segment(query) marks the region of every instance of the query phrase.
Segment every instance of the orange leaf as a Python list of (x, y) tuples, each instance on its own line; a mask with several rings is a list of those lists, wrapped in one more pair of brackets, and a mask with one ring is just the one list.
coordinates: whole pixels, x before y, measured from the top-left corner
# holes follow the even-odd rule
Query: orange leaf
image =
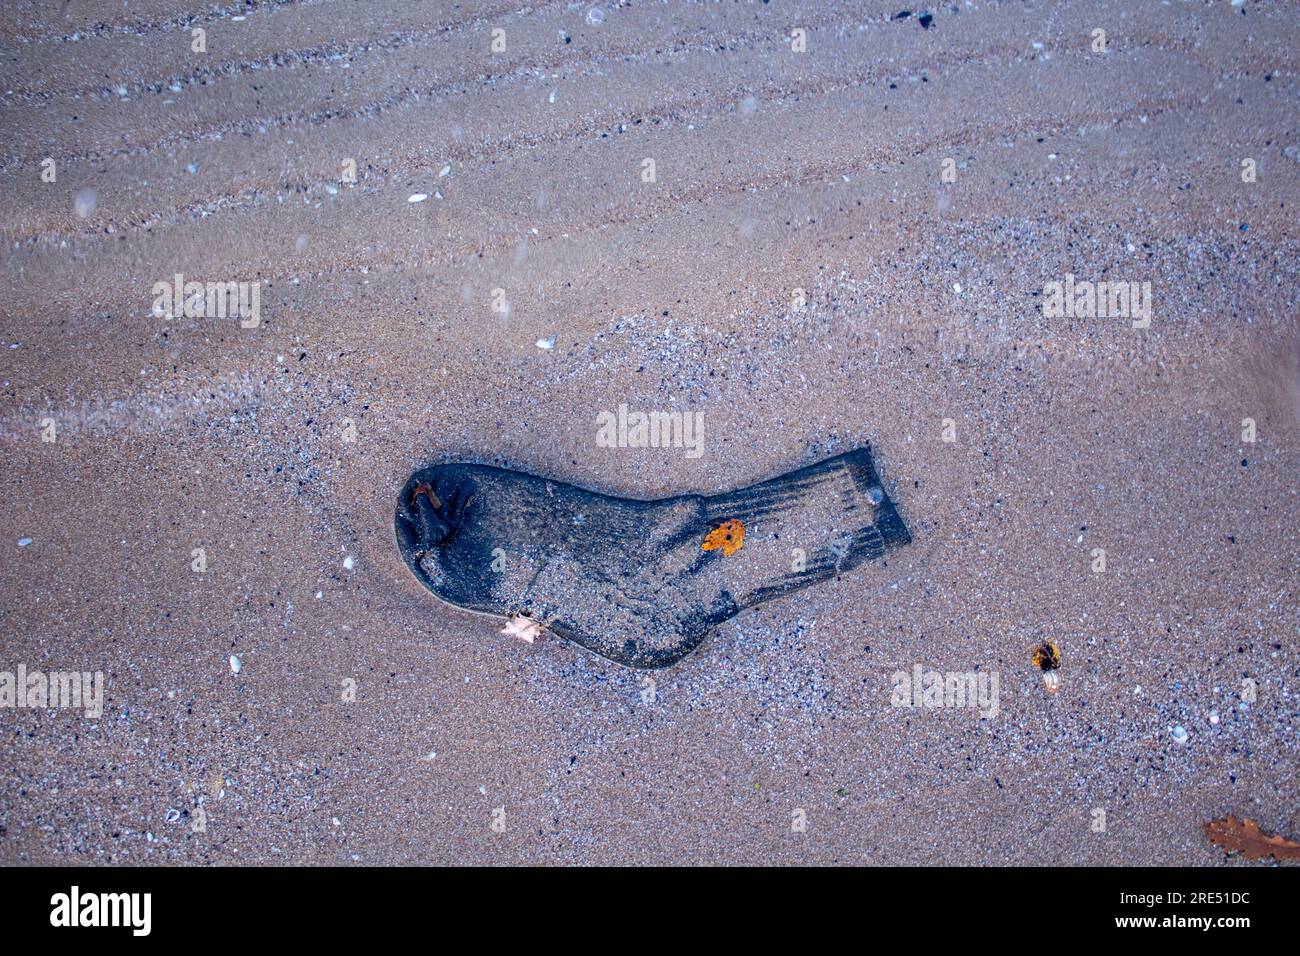
[(730, 556), (742, 548), (745, 534), (745, 527), (739, 519), (730, 519), (714, 529), (706, 536), (702, 545), (702, 551), (709, 551), (721, 548), (725, 556)]
[(1240, 852), (1245, 860), (1260, 860), (1271, 855), (1279, 860), (1289, 859), (1300, 860), (1300, 844), (1276, 835), (1266, 836), (1255, 822), (1247, 818), (1242, 820), (1229, 816), (1221, 820), (1212, 821), (1204, 825), (1204, 832), (1211, 842), (1228, 853)]

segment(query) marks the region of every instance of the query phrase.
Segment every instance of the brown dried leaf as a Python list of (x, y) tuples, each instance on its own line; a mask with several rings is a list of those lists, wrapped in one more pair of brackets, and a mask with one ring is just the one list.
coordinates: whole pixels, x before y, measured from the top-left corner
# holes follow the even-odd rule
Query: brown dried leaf
[(1256, 823), (1248, 818), (1240, 820), (1232, 816), (1206, 823), (1203, 830), (1210, 841), (1228, 853), (1240, 853), (1246, 860), (1259, 860), (1272, 856), (1278, 860), (1300, 860), (1300, 844), (1276, 835), (1269, 836), (1264, 834)]
[(1034, 649), (1031, 660), (1034, 666), (1045, 672), (1057, 669), (1061, 666), (1061, 656), (1058, 648), (1052, 641), (1045, 641)]

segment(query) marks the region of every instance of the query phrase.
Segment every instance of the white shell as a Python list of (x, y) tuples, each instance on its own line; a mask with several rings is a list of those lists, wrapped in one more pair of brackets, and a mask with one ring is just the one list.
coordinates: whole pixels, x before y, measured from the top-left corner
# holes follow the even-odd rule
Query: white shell
[(541, 635), (541, 628), (538, 622), (523, 614), (516, 614), (510, 618), (506, 625), (499, 633), (517, 638), (529, 644), (534, 643), (535, 639)]

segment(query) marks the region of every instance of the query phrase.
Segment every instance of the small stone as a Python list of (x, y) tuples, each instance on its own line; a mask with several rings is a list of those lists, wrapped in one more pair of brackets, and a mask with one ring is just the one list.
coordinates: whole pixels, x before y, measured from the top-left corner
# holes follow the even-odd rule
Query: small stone
[(552, 337), (544, 339), (538, 339), (535, 344), (538, 348), (547, 350), (553, 349), (556, 341), (555, 337)]
[(425, 201), (428, 197), (427, 194), (421, 193), (414, 193), (408, 197), (408, 203), (417, 203)]
[(19, 539), (17, 543), (20, 548), (25, 548), (31, 544), (32, 544), (32, 539), (28, 537), (24, 537)]
[(1185, 728), (1180, 725), (1176, 725), (1171, 732), (1171, 736), (1174, 741), (1179, 744), (1185, 744), (1188, 738), (1188, 734)]
[(237, 655), (230, 655), (229, 659), (229, 663), (232, 673), (236, 674), (240, 673), (242, 666), (242, 659)]
[(344, 569), (350, 571), (354, 568), (354, 559), (350, 554), (344, 558), (343, 565)]

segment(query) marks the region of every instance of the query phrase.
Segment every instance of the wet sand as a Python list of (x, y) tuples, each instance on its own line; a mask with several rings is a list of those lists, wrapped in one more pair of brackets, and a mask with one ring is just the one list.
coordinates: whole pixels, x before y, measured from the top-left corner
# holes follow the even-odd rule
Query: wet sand
[[(0, 709), (0, 863), (683, 863), (1216, 864), (1200, 826), (1229, 812), (1300, 840), (1297, 634), (1300, 452), (1299, 25), (1291, 3), (960, 3), (932, 9), (928, 29), (896, 3), (735, 4), (281, 3), (242, 8), (148, 2), (9, 6), (0, 12), (0, 238), (3, 244), (1, 669), (102, 671), (107, 685), (100, 719), (63, 709)], [(625, 497), (717, 494), (868, 443), (915, 540), (898, 554), (734, 617), (671, 670), (634, 672), (552, 636), (529, 646), (435, 600), (406, 570), (393, 539), (394, 497), (415, 468), (458, 459), (509, 467)], [(1152, 322), (1043, 315), (1044, 287), (1066, 277), (1151, 283)], [(998, 713), (893, 706), (893, 673), (923, 669), (999, 675)], [(598, 416), (619, 408), (704, 414), (703, 450), (599, 446)], [(186, 280), (261, 283), (259, 320), (154, 315), (155, 283)], [(1044, 639), (1061, 648), (1060, 692), (1048, 696), (1030, 653)]]

